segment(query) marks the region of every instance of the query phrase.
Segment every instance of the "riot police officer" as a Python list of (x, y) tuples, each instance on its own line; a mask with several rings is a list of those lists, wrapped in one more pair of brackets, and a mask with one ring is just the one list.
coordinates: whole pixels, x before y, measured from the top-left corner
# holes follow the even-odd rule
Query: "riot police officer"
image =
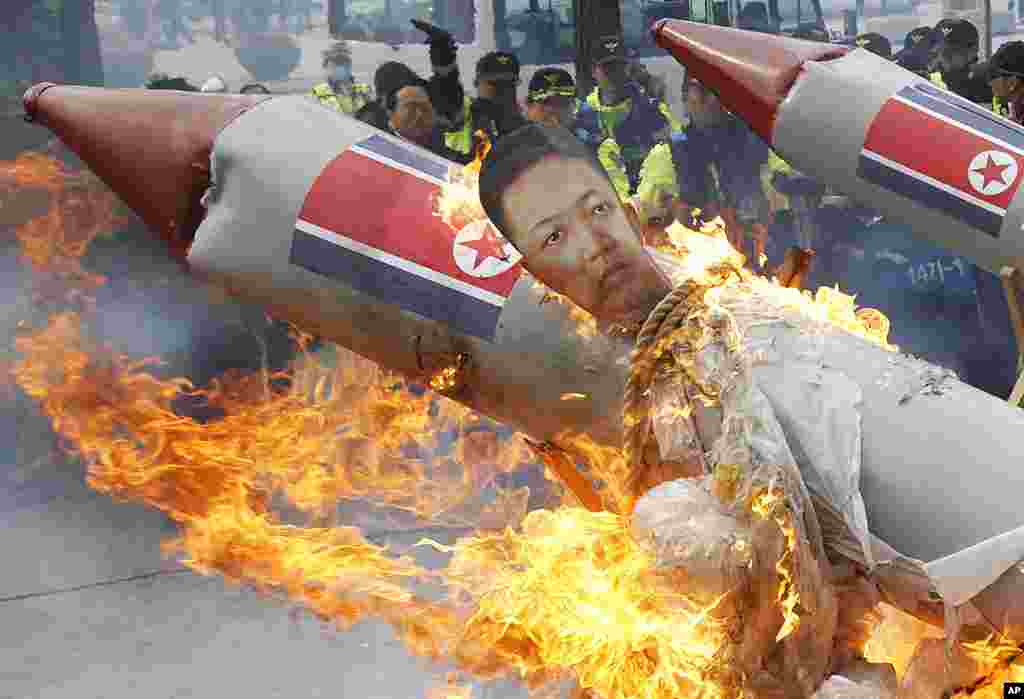
[(347, 42), (337, 42), (323, 53), (323, 64), (326, 74), (326, 81), (315, 86), (312, 90), (312, 95), (323, 105), (351, 115), (356, 113), (370, 102), (372, 96), (369, 86), (362, 83), (356, 83), (353, 77), (351, 55)]

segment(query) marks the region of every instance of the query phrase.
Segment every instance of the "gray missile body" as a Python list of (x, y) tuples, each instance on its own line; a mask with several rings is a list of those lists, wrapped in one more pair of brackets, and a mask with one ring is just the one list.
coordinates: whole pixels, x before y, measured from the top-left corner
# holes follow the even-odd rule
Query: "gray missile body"
[[(464, 378), (450, 397), (540, 439), (556, 439), (565, 431), (586, 432), (605, 445), (621, 444), (620, 410), (631, 345), (619, 339), (592, 342), (579, 334), (564, 305), (544, 303), (534, 284), (500, 245), (491, 249), (490, 269), (475, 263), (474, 276), (463, 273), (468, 232), (442, 229), (424, 213), (425, 198), (447, 162), (301, 97), (275, 97), (248, 103), (204, 137), (179, 138), (195, 123), (194, 112), (170, 123), (146, 118), (147, 105), (160, 105), (171, 96), (137, 93), (134, 108), (146, 130), (135, 136), (173, 151), (179, 143), (208, 143), (208, 167), (172, 170), (196, 172), (196, 182), (204, 182), (205, 217), (197, 229), (175, 228), (171, 240), (191, 239), (187, 260), (193, 273), (392, 370), (420, 379), (460, 355), (468, 358)], [(851, 459), (857, 460), (870, 529), (902, 555), (922, 560), (963, 560), (979, 591), (1010, 568), (993, 569), (985, 544), (1010, 532), (1012, 546), (1019, 543), (1024, 514), (1016, 503), (1024, 489), (1024, 413), (953, 379), (944, 380), (941, 392), (925, 390), (920, 365), (838, 330), (826, 334), (817, 357), (808, 360), (800, 330), (778, 313), (779, 322), (753, 323), (746, 329), (754, 342), (776, 348), (774, 358), (758, 361), (753, 371), (797, 450), (801, 468), (817, 469), (828, 456), (806, 439), (807, 405), (827, 400), (829, 387), (844, 385), (858, 408)], [(56, 132), (119, 192), (137, 164), (116, 154), (117, 135), (106, 136), (102, 107), (109, 97), (121, 108), (124, 92), (53, 87), (25, 102), (29, 113)], [(976, 596), (998, 618), (1024, 607), (1024, 585), (1002, 576), (998, 597)], [(362, 255), (353, 267), (332, 266), (324, 247), (312, 258), (296, 254), (300, 233)], [(457, 292), (470, 299), (457, 309), (424, 303), (423, 293), (401, 294), (391, 286), (403, 282), (415, 291), (423, 279), (440, 286), (438, 296)], [(434, 252), (382, 285), (381, 262), (397, 266), (395, 251), (414, 259), (426, 245)], [(934, 604), (916, 598), (899, 604), (935, 621)], [(192, 107), (223, 113), (223, 96), (203, 95)], [(153, 201), (135, 203), (153, 227)], [(465, 318), (492, 318), (490, 334)], [(148, 156), (188, 163), (173, 152), (160, 157), (154, 144)], [(115, 152), (95, 146), (104, 137)], [(145, 172), (158, 173), (160, 168), (148, 162)], [(582, 394), (582, 399), (562, 400), (566, 394)]]

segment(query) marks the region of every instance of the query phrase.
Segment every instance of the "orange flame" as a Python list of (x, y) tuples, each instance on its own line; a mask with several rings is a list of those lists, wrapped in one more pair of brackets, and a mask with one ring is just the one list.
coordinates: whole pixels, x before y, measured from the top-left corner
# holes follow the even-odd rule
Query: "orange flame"
[[(5, 222), (14, 225), (23, 259), (36, 270), (36, 300), (40, 303), (84, 303), (86, 294), (106, 282), (102, 276), (86, 272), (78, 262), (90, 243), (98, 236), (124, 223), (126, 215), (118, 199), (88, 171), (74, 173), (54, 159), (36, 153), (25, 153), (14, 161), (0, 164), (0, 193)], [(42, 214), (33, 210), (33, 200), (42, 197)], [(23, 201), (28, 203), (27, 209), (20, 205)]]
[(449, 180), (443, 187), (435, 202), (435, 213), (456, 232), (469, 223), (487, 218), (479, 199), (477, 185), (480, 171), (484, 161), (491, 149), (491, 143), (486, 133), (480, 130), (475, 133), (475, 156), (473, 161), (464, 167), (452, 166)]
[(761, 518), (774, 520), (786, 537), (786, 548), (782, 556), (776, 564), (776, 568), (779, 578), (778, 602), (784, 616), (784, 622), (776, 637), (776, 641), (780, 641), (798, 629), (800, 622), (800, 618), (796, 611), (799, 600), (799, 595), (795, 585), (792, 567), (797, 544), (795, 531), (792, 521), (792, 514), (784, 505), (784, 496), (781, 490), (767, 489), (755, 496), (750, 509)]
[(478, 176), (484, 161), (492, 149), (492, 145), (488, 134), (483, 130), (477, 130), (474, 134), (475, 141), (474, 156), (474, 160), (466, 166), (466, 169), (473, 174)]
[[(283, 592), (320, 616), (346, 627), (370, 613), (392, 623), (413, 652), (432, 658), (454, 657), (459, 666), (482, 677), (518, 676), (535, 686), (569, 675), (607, 699), (668, 697), (701, 684), (721, 640), (702, 609), (694, 609), (678, 591), (662, 589), (650, 580), (651, 562), (629, 535), (628, 522), (622, 516), (570, 508), (530, 513), (518, 531), (511, 522), (443, 549), (453, 554), (451, 563), (439, 575), (367, 543), (354, 528), (290, 527), (277, 520), (268, 503), (276, 481), (285, 485), (293, 463), (317, 464), (324, 457), (315, 440), (337, 433), (321, 407), (300, 404), (288, 393), (260, 400), (250, 385), (210, 392), (211, 400), (229, 414), (222, 420), (202, 425), (173, 414), (167, 403), (186, 384), (158, 381), (121, 358), (85, 350), (74, 314), (56, 316), (47, 330), (19, 340), (18, 349), (26, 356), (15, 370), (20, 384), (41, 403), (61, 434), (89, 459), (91, 486), (120, 498), (138, 499), (167, 512), (182, 525), (182, 534), (167, 549), (185, 554), (185, 563), (200, 573), (218, 572), (232, 582), (246, 582), (268, 592)], [(452, 604), (430, 604), (408, 592), (410, 582), (439, 576), (452, 587)], [(364, 482), (407, 491), (423, 477), (403, 469), (373, 471), (362, 466)], [(405, 432), (388, 432), (399, 417), (389, 402), (380, 436), (384, 446)], [(673, 671), (669, 674), (654, 658), (662, 658)], [(467, 603), (475, 611), (469, 616), (459, 612)]]
[(581, 687), (608, 699), (625, 699), (629, 697), (723, 696), (715, 683), (707, 679), (717, 665), (718, 655), (728, 637), (709, 615), (711, 609), (695, 607), (683, 592), (663, 583), (654, 572), (652, 558), (633, 540), (626, 517), (610, 513), (594, 513), (570, 507), (552, 511), (534, 511), (525, 518), (521, 533), (510, 529), (502, 533), (462, 540), (454, 547), (435, 546), (454, 555), (444, 575), (451, 585), (478, 601), (477, 613), (470, 619), (459, 650), (459, 661), (484, 677), (492, 666), (511, 664), (527, 685), (540, 685), (571, 671)]

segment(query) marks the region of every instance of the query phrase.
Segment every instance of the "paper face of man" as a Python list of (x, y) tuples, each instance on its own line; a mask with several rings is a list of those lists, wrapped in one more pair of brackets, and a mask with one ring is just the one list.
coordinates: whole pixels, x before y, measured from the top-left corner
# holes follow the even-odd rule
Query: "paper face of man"
[(639, 236), (606, 178), (588, 161), (552, 155), (544, 158), (527, 169), (507, 187), (502, 200), (507, 233), (524, 256), (523, 266), (553, 290), (566, 296), (599, 319), (610, 322), (634, 322), (642, 319), (669, 289), (666, 281), (642, 246)]

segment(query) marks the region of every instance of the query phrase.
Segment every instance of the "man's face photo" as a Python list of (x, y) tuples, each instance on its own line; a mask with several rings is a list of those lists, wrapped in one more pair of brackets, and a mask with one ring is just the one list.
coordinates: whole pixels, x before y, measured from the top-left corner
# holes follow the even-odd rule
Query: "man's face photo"
[(542, 282), (600, 319), (613, 321), (634, 316), (652, 296), (663, 293), (663, 280), (641, 243), (639, 236), (607, 179), (585, 160), (548, 156), (524, 171), (505, 191), (503, 202), (508, 233), (524, 256), (523, 265)]

